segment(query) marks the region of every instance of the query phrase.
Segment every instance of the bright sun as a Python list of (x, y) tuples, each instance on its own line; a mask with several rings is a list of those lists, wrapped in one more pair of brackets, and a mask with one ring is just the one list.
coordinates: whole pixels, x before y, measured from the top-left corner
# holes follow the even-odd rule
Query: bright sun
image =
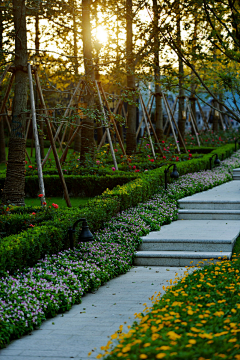
[(108, 41), (108, 34), (106, 30), (101, 26), (98, 26), (96, 30), (96, 37), (100, 43), (104, 44), (105, 43)]

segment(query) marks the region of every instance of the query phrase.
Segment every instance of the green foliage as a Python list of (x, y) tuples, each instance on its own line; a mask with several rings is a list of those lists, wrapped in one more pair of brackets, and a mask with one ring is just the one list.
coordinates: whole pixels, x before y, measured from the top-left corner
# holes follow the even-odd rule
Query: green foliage
[[(61, 250), (69, 248), (68, 229), (79, 218), (86, 217), (91, 231), (95, 231), (99, 229), (120, 211), (134, 206), (147, 200), (157, 192), (159, 186), (163, 184), (164, 180), (164, 167), (146, 172), (136, 179), (122, 186), (118, 185), (113, 189), (104, 191), (103, 194), (96, 197), (88, 202), (87, 206), (82, 208), (52, 209), (49, 215), (47, 209), (45, 214), (39, 211), (39, 223), (42, 226), (37, 226), (38, 222), (36, 220), (36, 226), (22, 232), (16, 235), (11, 235), (5, 238), (0, 244), (0, 269), (4, 271), (8, 270), (12, 272), (27, 266), (31, 266), (46, 254), (54, 254)], [(206, 155), (200, 159), (196, 159), (186, 162), (182, 162), (178, 164), (178, 170), (181, 175), (209, 168), (209, 158), (214, 154), (218, 154), (219, 157), (230, 155), (233, 151), (234, 145), (230, 144), (214, 150), (212, 153)], [(32, 214), (18, 215), (13, 218), (12, 223), (16, 225), (13, 228), (17, 230), (17, 224), (23, 220), (22, 229), (32, 218)], [(6, 215), (3, 215), (3, 222), (2, 229), (10, 228), (7, 223)], [(19, 211), (24, 213), (24, 209)], [(51, 215), (51, 219), (47, 218)], [(24, 216), (29, 215), (29, 218)]]

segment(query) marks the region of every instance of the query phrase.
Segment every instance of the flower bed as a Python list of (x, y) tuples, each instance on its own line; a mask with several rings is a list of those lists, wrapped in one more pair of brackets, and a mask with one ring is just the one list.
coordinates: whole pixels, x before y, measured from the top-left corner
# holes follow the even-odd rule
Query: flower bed
[(109, 360), (118, 359), (128, 359), (132, 360), (143, 359), (167, 359), (191, 360), (240, 359), (240, 328), (239, 324), (240, 298), (240, 260), (239, 253), (233, 255), (233, 260), (216, 263), (190, 274), (186, 271), (184, 276), (180, 281), (176, 274), (175, 280), (170, 280), (170, 284), (178, 284), (168, 286), (166, 294), (160, 299), (160, 293), (153, 297), (153, 306), (135, 317), (140, 320), (135, 322), (127, 334), (123, 334), (121, 329), (111, 336), (111, 340), (118, 339), (118, 344), (111, 350), (112, 340), (107, 346), (103, 346), (104, 353), (98, 354), (97, 359), (104, 357)]
[(182, 176), (178, 182), (170, 185), (167, 193), (160, 188), (159, 193), (147, 202), (136, 207), (123, 212), (106, 224), (105, 228), (96, 233), (94, 242), (80, 245), (74, 250), (64, 250), (57, 255), (47, 256), (33, 267), (19, 271), (12, 275), (4, 272), (0, 281), (0, 347), (4, 347), (11, 339), (19, 337), (29, 332), (49, 316), (53, 316), (70, 308), (72, 304), (81, 302), (82, 295), (91, 289), (98, 288), (101, 284), (118, 275), (125, 272), (131, 267), (135, 251), (140, 243), (140, 237), (153, 230), (158, 230), (162, 224), (168, 223), (177, 218), (177, 199), (218, 185), (231, 179), (230, 169), (240, 165), (240, 153), (226, 161), (218, 168), (211, 171), (190, 174)]

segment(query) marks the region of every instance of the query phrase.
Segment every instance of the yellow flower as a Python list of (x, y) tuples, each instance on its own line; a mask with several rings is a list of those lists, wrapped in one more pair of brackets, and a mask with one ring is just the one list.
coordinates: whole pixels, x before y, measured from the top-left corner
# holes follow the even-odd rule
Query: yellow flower
[(189, 342), (191, 344), (196, 344), (196, 340), (194, 339), (190, 339)]
[(227, 342), (236, 342), (238, 340), (235, 338), (231, 339)]
[(104, 356), (101, 354), (99, 354), (95, 357), (98, 359), (102, 358)]
[(151, 345), (151, 343), (146, 343), (142, 346), (145, 347), (147, 347)]
[(156, 355), (157, 360), (158, 359), (161, 359), (165, 357), (166, 354), (164, 353), (160, 353)]
[(161, 345), (160, 350), (169, 350), (170, 348), (170, 346), (162, 346)]
[(116, 339), (118, 336), (117, 332), (116, 334), (115, 332), (112, 336), (111, 334), (111, 339)]
[(175, 340), (181, 338), (181, 335), (179, 335), (173, 331), (169, 331), (167, 334), (171, 340)]
[(147, 355), (145, 354), (141, 354), (140, 357), (140, 359), (147, 359)]

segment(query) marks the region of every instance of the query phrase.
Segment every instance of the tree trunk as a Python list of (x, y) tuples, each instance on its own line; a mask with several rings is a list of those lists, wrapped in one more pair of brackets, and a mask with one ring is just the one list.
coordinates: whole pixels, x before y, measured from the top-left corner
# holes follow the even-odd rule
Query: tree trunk
[(132, 0), (126, 0), (126, 31), (127, 35), (126, 44), (126, 55), (127, 57), (126, 62), (127, 80), (127, 84), (128, 96), (130, 99), (130, 103), (129, 101), (128, 105), (127, 127), (126, 132), (126, 153), (129, 154), (136, 152), (136, 108), (135, 101), (136, 103), (135, 84), (135, 69), (133, 55), (133, 36), (132, 21), (133, 17), (132, 8)]
[[(217, 111), (216, 110), (212, 110), (213, 118), (213, 126), (212, 128), (213, 132), (218, 132), (219, 128), (219, 115)], [(214, 99), (213, 104), (213, 105), (216, 109), (217, 107), (217, 103)]]
[[(5, 163), (6, 161), (5, 143), (4, 126), (3, 116), (2, 119), (0, 117), (0, 163)], [(0, 62), (3, 62), (4, 58), (3, 51), (3, 21), (2, 10), (0, 10), (0, 50), (1, 48), (0, 55)], [(2, 85), (0, 88), (1, 94), (2, 92)]]
[[(92, 84), (95, 78), (94, 73), (94, 69), (92, 55), (92, 43), (91, 34), (90, 11), (90, 0), (82, 0), (82, 29), (83, 51), (84, 62), (85, 74), (85, 78), (88, 84)], [(86, 89), (86, 95), (84, 96), (84, 100), (87, 105), (88, 115), (82, 120), (81, 143), (81, 162), (84, 163), (85, 159), (87, 153), (91, 153), (92, 158), (94, 153), (94, 121), (92, 116), (94, 108), (94, 96), (90, 91), (88, 86)]]
[(5, 144), (4, 126), (4, 122), (3, 119), (1, 119), (0, 124), (0, 163), (6, 163), (6, 159)]
[(158, 139), (163, 140), (163, 119), (162, 98), (160, 92), (161, 92), (160, 81), (160, 74), (159, 53), (159, 46), (160, 46), (158, 34), (159, 13), (158, 11), (157, 0), (153, 0), (153, 7), (154, 19), (153, 24), (154, 30), (153, 28), (154, 34), (154, 66), (155, 86), (155, 90), (156, 112), (156, 132)]
[[(195, 75), (193, 71), (192, 69), (191, 74), (191, 109), (197, 124), (197, 119), (196, 104), (196, 100), (195, 93), (196, 85), (194, 79), (195, 81)], [(197, 27), (198, 23), (197, 16), (195, 16), (194, 25), (194, 29), (193, 40), (192, 45), (193, 43), (192, 50), (193, 54), (192, 55), (192, 62), (194, 69), (195, 67), (194, 63), (196, 54), (197, 34)], [(193, 134), (193, 130), (192, 128), (192, 132)]]
[(17, 205), (24, 205), (25, 170), (25, 135), (26, 115), (25, 111), (27, 108), (27, 86), (28, 82), (27, 67), (27, 47), (26, 24), (26, 15), (25, 0), (13, 0), (13, 12), (15, 36), (15, 83), (12, 118), (10, 141), (9, 142), (9, 148), (7, 172), (3, 192), (3, 203), (13, 203)]
[[(184, 113), (184, 102), (185, 96), (183, 86), (183, 81), (184, 73), (183, 62), (180, 56), (178, 56), (179, 72), (179, 93), (178, 122), (178, 127), (183, 139), (185, 138), (185, 129), (186, 117)], [(177, 0), (177, 7), (176, 11), (177, 21), (177, 43), (179, 48), (181, 49), (181, 20), (180, 5), (179, 0)], [(180, 143), (180, 146), (183, 146), (180, 136), (178, 136), (178, 139)]]

